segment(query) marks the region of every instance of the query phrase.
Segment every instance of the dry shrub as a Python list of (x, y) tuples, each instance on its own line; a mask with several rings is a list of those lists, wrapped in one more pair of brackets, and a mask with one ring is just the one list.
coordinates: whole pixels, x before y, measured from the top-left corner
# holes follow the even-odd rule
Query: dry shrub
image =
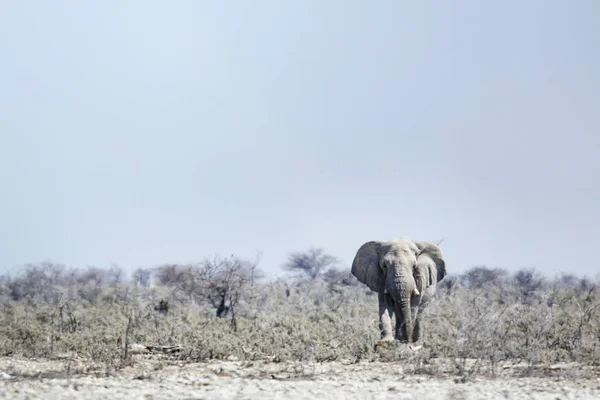
[(526, 362), (530, 366), (542, 364), (546, 365), (559, 362), (577, 362), (600, 366), (600, 291), (597, 284), (590, 284), (584, 289), (577, 285), (560, 285), (558, 280), (550, 285), (540, 280), (524, 279), (524, 274), (531, 274), (531, 271), (518, 271), (513, 278), (491, 285), (487, 284), (475, 287), (456, 287), (438, 298), (426, 311), (424, 340), (433, 351), (435, 356), (451, 358), (460, 373), (467, 373), (464, 366), (469, 359), (483, 360), (490, 369), (502, 361)]

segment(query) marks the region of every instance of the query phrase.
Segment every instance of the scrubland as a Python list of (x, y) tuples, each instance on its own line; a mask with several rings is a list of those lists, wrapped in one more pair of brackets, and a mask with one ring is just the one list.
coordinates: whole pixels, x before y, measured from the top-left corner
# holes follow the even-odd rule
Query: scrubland
[[(561, 380), (573, 384), (581, 381), (592, 396), (600, 393), (600, 289), (598, 280), (565, 275), (550, 280), (535, 270), (522, 270), (515, 273), (478, 266), (458, 275), (449, 275), (441, 282), (435, 299), (425, 311), (423, 347), (416, 351), (400, 345), (378, 346), (377, 296), (351, 276), (348, 268), (295, 268), (300, 274), (285, 280), (266, 282), (256, 263), (233, 258), (207, 260), (193, 265), (166, 265), (151, 269), (139, 269), (127, 280), (119, 267), (77, 269), (48, 263), (29, 266), (19, 273), (0, 280), (0, 371), (7, 379), (0, 379), (6, 390), (16, 390), (29, 382), (116, 377), (136, 385), (165, 383), (170, 379), (157, 377), (170, 371), (220, 376), (212, 366), (236, 366), (228, 378), (271, 380), (273, 384), (330, 379), (329, 384), (347, 372), (349, 382), (375, 385), (378, 380), (392, 379), (390, 385), (404, 393), (403, 383), (421, 379), (443, 381), (465, 385), (509, 379)], [(382, 395), (391, 395), (394, 390), (386, 388)], [(210, 385), (197, 384), (206, 390)]]

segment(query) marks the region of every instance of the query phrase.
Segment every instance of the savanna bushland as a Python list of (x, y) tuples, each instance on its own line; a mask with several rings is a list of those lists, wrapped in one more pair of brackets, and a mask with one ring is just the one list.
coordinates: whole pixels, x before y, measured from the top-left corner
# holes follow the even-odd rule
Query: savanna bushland
[(597, 279), (564, 275), (550, 279), (536, 270), (523, 269), (512, 274), (502, 269), (479, 266), (460, 274), (450, 274), (440, 283), (435, 299), (425, 311), (423, 347), (417, 351), (408, 351), (400, 346), (382, 349), (375, 346), (379, 336), (376, 294), (357, 281), (337, 258), (318, 248), (291, 254), (282, 267), (291, 273), (288, 278), (268, 281), (259, 267), (259, 260), (246, 260), (235, 257), (217, 257), (186, 265), (166, 265), (136, 270), (127, 276), (121, 268), (76, 268), (48, 263), (29, 265), (16, 273), (0, 277), (0, 356), (41, 359), (82, 360), (106, 371), (114, 371), (136, 363), (136, 357), (155, 355), (165, 363), (174, 362), (181, 364), (211, 360), (233, 360), (274, 363), (286, 361), (312, 362), (339, 361), (354, 363), (374, 361), (387, 362), (406, 362), (407, 370), (415, 374), (452, 374), (458, 376), (495, 376), (505, 363), (518, 363), (525, 366), (521, 373), (533, 374), (543, 367), (565, 362), (590, 367), (600, 366), (600, 287)]

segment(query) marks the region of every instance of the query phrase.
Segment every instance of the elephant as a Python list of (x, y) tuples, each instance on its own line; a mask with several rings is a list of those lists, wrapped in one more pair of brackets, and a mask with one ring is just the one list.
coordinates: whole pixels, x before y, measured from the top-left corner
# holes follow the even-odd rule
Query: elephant
[[(352, 263), (351, 272), (360, 281), (378, 294), (379, 310), (379, 325), (381, 336), (381, 341), (392, 341), (396, 340), (402, 343), (420, 343), (422, 335), (421, 319), (424, 308), (428, 305), (435, 293), (437, 283), (447, 275), (445, 261), (441, 250), (436, 244), (426, 241), (417, 241), (403, 237), (385, 241), (369, 241), (360, 246)], [(392, 333), (392, 317), (395, 313), (396, 318), (395, 337)]]

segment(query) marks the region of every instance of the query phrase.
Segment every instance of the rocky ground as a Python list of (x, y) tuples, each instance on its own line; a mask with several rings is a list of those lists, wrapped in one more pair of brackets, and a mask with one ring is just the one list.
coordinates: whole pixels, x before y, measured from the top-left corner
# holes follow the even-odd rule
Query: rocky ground
[(534, 370), (519, 365), (498, 366), (497, 377), (474, 377), (464, 380), (454, 374), (432, 373), (417, 375), (407, 366), (400, 363), (362, 362), (356, 364), (332, 362), (324, 363), (290, 363), (223, 361), (197, 364), (180, 364), (176, 362), (157, 359), (139, 359), (131, 366), (114, 373), (103, 372), (101, 367), (77, 360), (29, 360), (14, 358), (0, 358), (0, 398), (15, 399), (239, 399), (279, 398), (292, 399), (413, 399), (600, 399), (600, 371), (575, 365), (560, 365)]

